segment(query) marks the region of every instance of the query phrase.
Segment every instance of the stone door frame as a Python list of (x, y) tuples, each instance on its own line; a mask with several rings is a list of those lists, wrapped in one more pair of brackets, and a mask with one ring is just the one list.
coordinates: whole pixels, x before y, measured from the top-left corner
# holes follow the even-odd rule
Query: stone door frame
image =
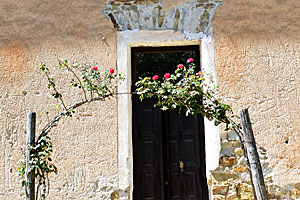
[[(149, 31), (140, 31), (136, 30), (128, 31), (122, 31), (117, 33), (117, 67), (118, 73), (123, 73), (125, 80), (118, 87), (118, 93), (131, 93), (131, 47), (137, 47), (146, 46), (150, 47), (167, 46), (199, 45), (200, 51), (200, 59), (202, 71), (211, 75), (216, 84), (216, 80), (215, 59), (213, 33), (212, 28), (210, 28), (207, 34), (196, 34), (192, 37), (181, 32), (175, 32), (171, 30)], [(133, 183), (133, 159), (132, 136), (132, 100), (130, 94), (123, 94), (117, 96), (118, 112), (118, 178), (119, 192), (121, 199), (132, 199)], [(215, 126), (212, 122), (205, 119), (204, 123), (205, 129), (206, 168), (207, 181), (209, 178), (210, 170), (213, 170), (219, 166), (219, 153), (221, 148), (220, 143), (220, 137), (219, 128)]]

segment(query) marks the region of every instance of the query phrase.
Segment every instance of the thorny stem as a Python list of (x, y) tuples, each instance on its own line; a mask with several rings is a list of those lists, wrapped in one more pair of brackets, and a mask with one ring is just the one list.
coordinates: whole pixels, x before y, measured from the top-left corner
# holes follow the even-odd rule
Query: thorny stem
[[(43, 137), (47, 135), (54, 126), (56, 126), (58, 121), (64, 116), (72, 116), (73, 110), (87, 103), (95, 101), (102, 101), (113, 96), (121, 94), (134, 94), (132, 93), (118, 93), (114, 91), (115, 86), (106, 87), (106, 90), (102, 91), (102, 97), (99, 92), (97, 87), (94, 88), (89, 76), (85, 78), (88, 86), (85, 90), (82, 80), (77, 75), (73, 69), (65, 62), (60, 62), (60, 69), (62, 65), (63, 66), (74, 75), (78, 82), (82, 90), (84, 95), (84, 99), (71, 105), (67, 107), (63, 100), (62, 96), (58, 91), (55, 85), (54, 79), (51, 78), (49, 74), (49, 69), (42, 64), (40, 68), (45, 74), (48, 80), (48, 89), (52, 88), (55, 93), (53, 94), (54, 98), (59, 98), (64, 108), (64, 110), (59, 114), (51, 121), (43, 128), (42, 132), (39, 136), (37, 140), (38, 144), (42, 139)], [(52, 164), (50, 164), (47, 172), (44, 168), (39, 168), (41, 169), (36, 172), (35, 176), (38, 177), (38, 184), (36, 194), (36, 200), (39, 199), (44, 200), (48, 196), (49, 192), (49, 188), (50, 186), (48, 174), (50, 172), (56, 172), (56, 167)], [(89, 89), (90, 86), (90, 97), (88, 97), (87, 92)], [(40, 154), (38, 154), (38, 159), (40, 162)], [(93, 97), (95, 91), (97, 97)], [(48, 167), (48, 163), (46, 161), (46, 167)], [(111, 85), (111, 76), (109, 82)], [(52, 142), (51, 145), (51, 153), (52, 151)], [(46, 177), (47, 179), (48, 183), (46, 184)], [(48, 191), (47, 189), (47, 185), (48, 184)], [(48, 114), (47, 117), (49, 119)], [(51, 161), (51, 159), (48, 160)], [(45, 175), (46, 172), (46, 176)]]
[(85, 100), (89, 100), (87, 98), (86, 92), (83, 86), (82, 82), (75, 72), (66, 64), (64, 64), (69, 71), (75, 76), (80, 85), (82, 89), (84, 94)]
[[(61, 102), (62, 103), (65, 110), (67, 110), (67, 108), (61, 96), (59, 96), (59, 98)], [(55, 92), (59, 94), (59, 93), (56, 88), (55, 85), (52, 84), (52, 86)], [(45, 73), (49, 81), (51, 79), (47, 73)]]
[(230, 118), (226, 116), (226, 117), (231, 124), (233, 124), (233, 125), (232, 129), (236, 132), (243, 136), (243, 132), (239, 129), (240, 127), (237, 123)]
[(112, 96), (124, 94), (133, 94), (131, 93), (112, 93), (99, 97), (92, 98), (87, 100), (83, 100), (75, 103), (66, 108), (66, 110), (58, 115), (43, 128), (42, 132), (39, 137), (38, 140), (42, 137), (47, 135), (50, 130), (55, 126), (56, 126), (56, 124), (65, 114), (66, 113), (71, 111), (87, 103), (89, 103), (95, 101), (102, 101), (107, 98)]
[(123, 93), (112, 93), (99, 97), (92, 98), (88, 100), (83, 100), (75, 103), (66, 108), (66, 110), (58, 115), (43, 128), (42, 132), (39, 137), (38, 140), (43, 136), (46, 136), (51, 129), (55, 126), (56, 126), (56, 124), (65, 114), (66, 113), (71, 111), (87, 103), (89, 103), (95, 101), (102, 101), (107, 98), (112, 96), (126, 94), (136, 94), (136, 92), (129, 93), (125, 92)]

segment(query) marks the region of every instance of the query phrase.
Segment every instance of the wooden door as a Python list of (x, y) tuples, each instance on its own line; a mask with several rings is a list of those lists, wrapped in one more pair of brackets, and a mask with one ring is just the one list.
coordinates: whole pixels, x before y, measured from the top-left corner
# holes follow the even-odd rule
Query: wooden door
[[(205, 169), (204, 126), (202, 117), (186, 117), (184, 112), (179, 114), (177, 110), (161, 111), (160, 108), (154, 107), (155, 99), (151, 99), (141, 102), (135, 94), (133, 97), (133, 132), (134, 186), (133, 194), (134, 200), (141, 200), (145, 199), (150, 200), (197, 200), (204, 200), (208, 199)], [(192, 50), (196, 59), (199, 54), (199, 46), (190, 46), (186, 47), (180, 47), (174, 51), (174, 48), (136, 48), (132, 50), (133, 72), (133, 83), (138, 75), (149, 73), (169, 72), (170, 63), (160, 65), (158, 69), (135, 70), (147, 65), (142, 63), (144, 62), (156, 67), (149, 58), (154, 57), (145, 54), (156, 52), (162, 53), (167, 52), (171, 54), (162, 56), (162, 58), (168, 58), (168, 56), (172, 56), (172, 52), (181, 52), (183, 55)], [(135, 57), (140, 52), (144, 53), (141, 59), (147, 59), (142, 62)], [(175, 58), (174, 62), (173, 71), (175, 70), (178, 63)], [(143, 66), (136, 66), (137, 63)]]
[(200, 117), (191, 117), (193, 116), (186, 117), (184, 112), (178, 114), (178, 110), (171, 110), (161, 114), (164, 116), (162, 133), (163, 137), (163, 153), (165, 154), (163, 158), (164, 162), (164, 185), (165, 199), (174, 200), (203, 199), (207, 199), (206, 197), (207, 190), (206, 186), (204, 142), (203, 131), (203, 119)]

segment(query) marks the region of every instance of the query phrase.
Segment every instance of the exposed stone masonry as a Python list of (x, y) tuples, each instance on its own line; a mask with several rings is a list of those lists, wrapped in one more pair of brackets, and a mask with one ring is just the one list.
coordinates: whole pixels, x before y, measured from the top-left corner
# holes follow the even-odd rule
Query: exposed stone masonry
[(216, 0), (212, 1), (208, 0), (191, 0), (180, 4), (167, 11), (163, 8), (159, 0), (109, 0), (106, 5), (103, 11), (106, 16), (110, 17), (114, 25), (118, 30), (122, 31), (138, 29), (149, 30), (170, 30), (193, 33), (206, 33), (210, 27), (211, 21), (217, 7), (221, 4), (221, 0)]
[[(210, 191), (212, 196), (212, 200), (248, 200), (253, 199), (253, 195), (250, 177), (248, 173), (248, 168), (245, 161), (238, 137), (234, 132), (230, 132), (224, 134), (221, 139), (222, 147), (220, 156), (219, 167), (213, 171), (211, 171), (211, 175), (209, 178), (209, 183)], [(287, 199), (296, 200), (300, 199), (300, 183), (288, 185), (283, 188), (273, 184), (273, 176), (272, 170), (269, 166), (269, 163), (267, 153), (265, 149), (259, 146), (257, 148), (259, 154), (266, 185), (268, 193), (270, 199)]]

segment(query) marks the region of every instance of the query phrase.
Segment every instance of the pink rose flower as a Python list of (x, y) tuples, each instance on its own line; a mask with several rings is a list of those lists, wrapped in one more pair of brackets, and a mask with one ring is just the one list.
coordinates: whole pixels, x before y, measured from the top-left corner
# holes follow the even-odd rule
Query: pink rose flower
[(109, 71), (111, 75), (114, 73), (114, 69), (112, 68), (110, 68)]
[(153, 81), (157, 80), (159, 77), (158, 75), (154, 75), (152, 78)]
[(164, 79), (166, 79), (170, 78), (170, 74), (169, 73), (165, 73), (164, 75)]
[(98, 67), (96, 66), (91, 69), (93, 70), (98, 70)]
[(178, 63), (177, 68), (180, 69), (184, 68), (184, 65), (183, 64), (179, 64)]
[(187, 63), (193, 62), (195, 60), (193, 58), (189, 58), (188, 60), (187, 58)]
[(202, 74), (202, 72), (200, 71), (196, 74), (199, 76), (203, 75)]

